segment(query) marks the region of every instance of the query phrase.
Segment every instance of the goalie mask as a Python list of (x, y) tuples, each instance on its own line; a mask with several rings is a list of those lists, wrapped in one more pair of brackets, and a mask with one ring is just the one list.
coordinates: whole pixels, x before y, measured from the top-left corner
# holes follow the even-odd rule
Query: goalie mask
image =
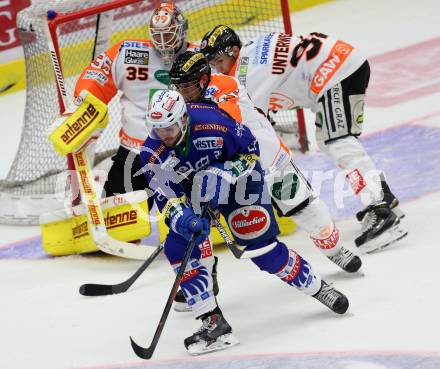
[(178, 145), (183, 139), (185, 135), (188, 123), (188, 117), (185, 102), (183, 98), (177, 91), (167, 90), (158, 90), (152, 97), (146, 119), (146, 124), (149, 134), (152, 138), (159, 139), (167, 146), (172, 147)]
[(201, 50), (209, 61), (210, 61), (220, 55), (225, 54), (229, 56), (233, 56), (232, 51), (233, 46), (241, 47), (241, 41), (239, 37), (234, 30), (227, 26), (222, 25), (218, 25), (206, 34), (203, 38), (200, 46)]
[(210, 80), (211, 69), (206, 58), (203, 53), (199, 52), (186, 51), (177, 56), (169, 73), (170, 81), (170, 87), (178, 90), (187, 102), (197, 100), (203, 97)]
[(181, 11), (173, 3), (162, 3), (159, 7), (155, 9), (150, 20), (150, 33), (155, 49), (160, 55), (164, 63), (167, 65), (171, 64), (175, 55), (182, 47), (186, 42), (188, 22)]

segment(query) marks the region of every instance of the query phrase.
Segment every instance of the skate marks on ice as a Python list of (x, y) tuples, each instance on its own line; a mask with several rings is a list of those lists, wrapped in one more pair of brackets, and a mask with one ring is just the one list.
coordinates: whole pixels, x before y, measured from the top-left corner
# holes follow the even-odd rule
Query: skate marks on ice
[[(99, 369), (274, 369), (317, 369), (321, 368), (336, 369), (438, 369), (440, 365), (440, 353), (406, 353), (402, 352), (356, 353), (339, 352), (334, 353), (299, 353), (246, 355), (228, 356), (215, 356), (209, 355), (194, 359), (166, 360), (153, 360), (147, 363), (113, 365), (109, 366), (100, 366)], [(93, 369), (91, 368), (83, 367), (75, 369)]]
[[(440, 190), (440, 129), (434, 127), (440, 125), (440, 114), (418, 118), (409, 123), (404, 124), (367, 135), (361, 138), (362, 143), (378, 167), (384, 171), (389, 185), (402, 204)], [(353, 194), (349, 186), (343, 179), (343, 175), (325, 155), (318, 152), (297, 157), (296, 162), (323, 201), (328, 205), (335, 218), (339, 220), (353, 217), (355, 213), (361, 209), (361, 204)]]

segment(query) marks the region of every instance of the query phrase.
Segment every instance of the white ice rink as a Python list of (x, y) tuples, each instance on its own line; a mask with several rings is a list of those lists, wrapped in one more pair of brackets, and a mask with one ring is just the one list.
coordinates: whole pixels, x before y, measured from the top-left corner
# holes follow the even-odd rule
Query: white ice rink
[[(249, 261), (237, 260), (223, 248), (218, 249), (219, 261), (220, 306), (241, 344), (233, 348), (198, 358), (188, 357), (182, 340), (200, 327), (190, 314), (171, 312), (153, 359), (147, 362), (137, 358), (130, 347), (129, 335), (142, 345), (149, 345), (174, 279), (171, 268), (162, 256), (139, 279), (126, 294), (88, 299), (78, 294), (78, 287), (85, 282), (114, 283), (122, 281), (134, 272), (140, 263), (97, 254), (46, 259), (38, 248), (39, 227), (0, 227), (0, 369), (135, 368), (267, 369), (440, 369), (440, 231), (440, 164), (440, 2), (436, 0), (340, 0), (292, 14), (293, 28), (300, 34), (316, 31), (336, 36), (356, 46), (370, 58), (372, 73), (363, 139), (378, 166), (385, 170), (391, 187), (402, 201), (401, 209), (408, 215), (401, 223), (409, 230), (408, 238), (381, 252), (363, 256), (363, 275), (346, 275), (316, 250), (303, 232), (299, 231), (283, 240), (310, 261), (326, 280), (333, 282), (350, 299), (350, 311), (343, 316), (337, 316), (317, 302), (282, 283), (277, 278), (261, 272)], [(25, 94), (20, 92), (0, 97), (0, 179), (6, 176), (19, 141)], [(342, 241), (346, 247), (355, 250), (353, 241), (360, 228), (353, 215), (362, 206), (354, 199), (344, 198), (342, 203), (333, 195), (331, 180), (322, 185), (321, 193), (338, 220)], [(312, 152), (297, 159), (303, 171), (335, 169), (318, 151), (312, 137)], [(308, 119), (308, 131), (313, 137), (313, 121)]]

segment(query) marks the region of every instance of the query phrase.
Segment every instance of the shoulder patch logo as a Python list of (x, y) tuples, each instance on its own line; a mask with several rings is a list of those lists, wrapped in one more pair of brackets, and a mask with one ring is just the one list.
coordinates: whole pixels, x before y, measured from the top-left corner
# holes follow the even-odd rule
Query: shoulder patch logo
[(155, 76), (156, 80), (163, 84), (168, 86), (170, 81), (168, 71), (164, 70), (159, 70), (154, 73), (154, 78)]

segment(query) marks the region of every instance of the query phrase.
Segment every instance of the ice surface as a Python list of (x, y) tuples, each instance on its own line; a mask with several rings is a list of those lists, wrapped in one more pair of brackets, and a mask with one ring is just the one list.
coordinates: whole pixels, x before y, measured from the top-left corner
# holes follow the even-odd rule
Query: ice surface
[[(266, 368), (313, 369), (440, 369), (440, 320), (438, 316), (440, 277), (438, 272), (440, 211), (440, 88), (437, 81), (440, 52), (435, 52), (440, 36), (440, 3), (436, 0), (411, 1), (391, 0), (338, 0), (292, 15), (293, 27), (299, 34), (315, 31), (336, 35), (358, 47), (371, 58), (373, 73), (370, 90), (374, 95), (366, 112), (364, 143), (380, 167), (386, 170), (390, 184), (402, 200), (402, 209), (407, 215), (403, 224), (409, 231), (408, 237), (398, 244), (376, 254), (364, 256), (363, 276), (343, 273), (314, 248), (305, 234), (300, 231), (283, 240), (307, 258), (325, 279), (332, 282), (350, 298), (350, 311), (344, 316), (336, 316), (314, 300), (281, 283), (277, 278), (261, 273), (251, 262), (237, 260), (226, 250), (219, 248), (219, 303), (241, 344), (229, 350), (194, 359), (187, 356), (182, 340), (200, 326), (189, 314), (171, 312), (153, 360), (145, 363), (135, 356), (128, 341), (130, 334), (140, 345), (149, 345), (172, 283), (173, 273), (163, 257), (154, 263), (126, 294), (87, 299), (78, 293), (79, 286), (84, 282), (116, 283), (126, 279), (139, 266), (139, 262), (98, 255), (46, 258), (39, 250), (38, 227), (0, 227), (0, 369), (135, 368), (261, 369)], [(0, 178), (5, 177), (19, 141), (25, 94), (20, 92), (1, 97)], [(320, 191), (337, 218), (343, 244), (354, 250), (353, 240), (360, 229), (352, 215), (360, 206), (354, 199), (344, 198), (344, 208), (336, 208), (330, 180)], [(379, 56), (401, 48), (408, 48), (431, 39), (433, 47), (429, 53), (422, 48), (417, 56), (385, 65)], [(312, 150), (310, 154), (297, 158), (302, 169), (335, 170), (321, 154)], [(375, 104), (374, 99), (388, 87), (399, 95), (400, 87), (413, 95), (392, 104)], [(421, 78), (407, 78), (412, 59)], [(309, 131), (313, 137), (313, 122), (309, 119)]]

